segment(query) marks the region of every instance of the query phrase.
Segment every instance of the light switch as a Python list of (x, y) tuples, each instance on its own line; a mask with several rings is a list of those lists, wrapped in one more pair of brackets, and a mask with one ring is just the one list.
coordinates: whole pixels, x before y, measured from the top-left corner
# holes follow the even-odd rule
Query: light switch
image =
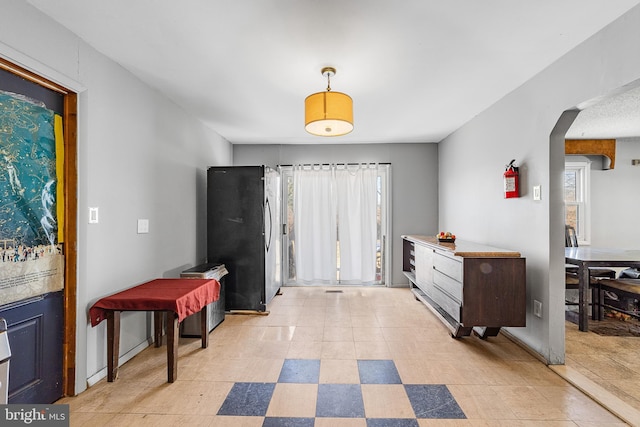
[(89, 207), (89, 223), (91, 224), (95, 224), (99, 223), (98, 211), (98, 207)]
[(540, 199), (541, 201), (541, 186), (538, 185), (533, 187), (533, 200), (539, 201)]
[(137, 232), (138, 234), (142, 234), (149, 233), (149, 220), (147, 219), (138, 219), (137, 226)]

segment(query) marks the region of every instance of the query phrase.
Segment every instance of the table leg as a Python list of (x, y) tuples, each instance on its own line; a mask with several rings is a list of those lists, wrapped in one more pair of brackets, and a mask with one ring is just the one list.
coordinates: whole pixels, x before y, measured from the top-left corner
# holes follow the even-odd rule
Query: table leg
[(579, 330), (584, 332), (588, 331), (588, 309), (589, 269), (584, 263), (579, 266), (578, 270), (579, 284)]
[[(591, 296), (592, 304), (591, 302), (592, 311), (591, 320), (602, 320), (601, 308), (601, 304), (599, 296), (600, 294), (600, 285), (595, 283), (591, 289)], [(590, 280), (591, 282), (591, 277)]]
[(167, 313), (167, 326), (166, 330), (167, 340), (167, 358), (168, 380), (169, 383), (173, 383), (177, 377), (178, 341), (179, 343), (179, 322), (177, 313), (169, 311)]
[(120, 312), (113, 310), (107, 310), (107, 367), (107, 381), (112, 382), (117, 378), (118, 374), (119, 341), (120, 335)]
[(163, 324), (164, 312), (162, 311), (154, 311), (154, 346), (159, 348), (162, 344)]
[(206, 304), (200, 311), (201, 329), (201, 342), (202, 340), (201, 347), (206, 349), (208, 346), (208, 339), (209, 335), (208, 326), (208, 308)]

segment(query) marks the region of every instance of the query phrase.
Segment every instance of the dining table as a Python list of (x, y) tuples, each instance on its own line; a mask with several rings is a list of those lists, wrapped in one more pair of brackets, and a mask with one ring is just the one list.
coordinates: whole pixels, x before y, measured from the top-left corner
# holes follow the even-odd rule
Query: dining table
[(209, 332), (207, 322), (207, 305), (220, 299), (220, 283), (214, 279), (176, 278), (162, 278), (149, 281), (113, 294), (100, 299), (91, 306), (89, 313), (91, 325), (95, 327), (103, 320), (107, 319), (107, 381), (112, 382), (117, 378), (118, 370), (120, 330), (120, 312), (125, 311), (152, 311), (154, 315), (154, 333), (155, 347), (160, 347), (162, 343), (163, 320), (166, 315), (167, 357), (167, 377), (169, 383), (173, 383), (177, 377), (177, 367), (179, 332), (179, 324), (188, 316), (200, 312), (201, 326), (201, 348), (207, 348)]
[(578, 266), (578, 280), (579, 284), (578, 309), (578, 322), (579, 330), (584, 332), (588, 331), (588, 325), (589, 285), (590, 281), (589, 274), (589, 268), (594, 267), (640, 267), (640, 250), (630, 249), (602, 248), (589, 246), (582, 246), (578, 247), (565, 247), (565, 263)]

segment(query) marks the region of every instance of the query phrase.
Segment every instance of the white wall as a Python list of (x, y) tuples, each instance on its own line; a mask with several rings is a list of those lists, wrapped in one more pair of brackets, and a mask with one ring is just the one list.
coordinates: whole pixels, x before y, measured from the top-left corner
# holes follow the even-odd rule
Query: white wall
[(640, 159), (640, 138), (631, 138), (616, 140), (616, 161), (614, 169), (608, 170), (591, 170), (591, 226), (592, 246), (605, 247), (614, 247), (628, 249), (638, 249), (640, 245), (640, 228), (638, 220), (640, 209), (640, 165), (635, 166), (631, 164), (631, 159)]
[(334, 163), (367, 162), (391, 163), (392, 195), (392, 284), (408, 286), (408, 281), (402, 273), (402, 246), (401, 235), (410, 234), (435, 234), (437, 230), (438, 195), (437, 190), (438, 168), (438, 144), (365, 144), (343, 145), (320, 144), (316, 145), (234, 145), (234, 165), (266, 165), (270, 166), (315, 163)]
[[(183, 269), (204, 261), (206, 256), (206, 167), (213, 165), (230, 164), (232, 157), (232, 147), (227, 141), (140, 80), (22, 1), (4, 0), (0, 17), (0, 55), (53, 80), (79, 90), (78, 185), (78, 271), (76, 393), (85, 390), (88, 380), (96, 381), (106, 375), (106, 322), (93, 329), (88, 323), (88, 308), (100, 297), (157, 277), (176, 277)], [(151, 328), (151, 317), (142, 313), (124, 313), (122, 319), (121, 354), (127, 359), (146, 346)], [(150, 234), (136, 234), (137, 218), (150, 219)], [(99, 224), (87, 224), (89, 206), (99, 208)]]
[[(565, 115), (566, 121), (558, 126), (559, 135), (554, 135), (554, 143), (550, 145), (550, 135), (563, 112), (582, 102), (607, 93), (640, 77), (640, 56), (636, 55), (640, 38), (640, 7), (636, 7), (478, 116), (439, 144), (440, 207), (439, 212), (440, 228), (451, 230), (462, 239), (481, 242), (520, 251), (527, 260), (527, 328), (510, 328), (513, 334), (552, 363), (564, 363), (564, 292), (562, 171), (564, 167), (564, 134), (572, 122), (572, 112)], [(521, 167), (522, 193), (519, 199), (503, 199), (502, 176), (505, 164), (515, 158)], [(532, 317), (533, 299), (543, 302), (543, 318)], [(533, 201), (531, 189), (533, 185), (542, 185), (542, 201)]]

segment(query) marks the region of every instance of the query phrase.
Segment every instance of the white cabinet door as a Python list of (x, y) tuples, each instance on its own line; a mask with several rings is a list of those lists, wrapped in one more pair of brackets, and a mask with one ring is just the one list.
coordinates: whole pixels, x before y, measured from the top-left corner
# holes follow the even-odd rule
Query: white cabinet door
[(416, 281), (416, 285), (424, 292), (430, 296), (433, 283), (433, 250), (426, 246), (416, 243), (415, 246)]

